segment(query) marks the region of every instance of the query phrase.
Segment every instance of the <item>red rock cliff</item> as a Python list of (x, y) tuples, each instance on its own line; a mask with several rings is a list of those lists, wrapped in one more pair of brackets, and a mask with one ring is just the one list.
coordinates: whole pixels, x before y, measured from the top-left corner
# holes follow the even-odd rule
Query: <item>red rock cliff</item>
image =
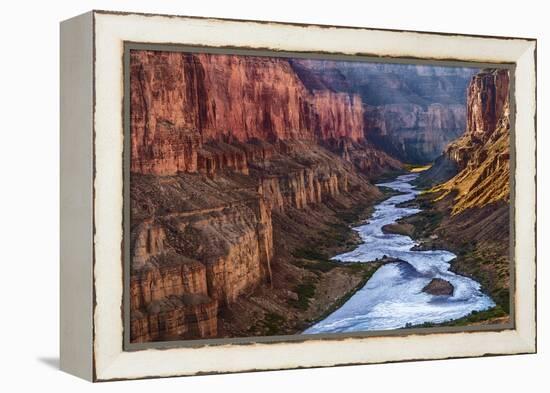
[(131, 126), (132, 144), (131, 159), (133, 172), (165, 175), (180, 172), (196, 172), (203, 153), (202, 146), (211, 142), (231, 141), (246, 142), (256, 140), (272, 142), (278, 140), (321, 140), (344, 137), (357, 141), (363, 138), (363, 110), (360, 96), (327, 92), (313, 94), (306, 89), (291, 67), (287, 60), (278, 58), (143, 51), (131, 51)]
[(493, 70), (477, 74), (472, 80), (468, 88), (467, 105), (467, 129), (466, 134), (473, 136), (477, 135), (483, 139), (487, 139), (491, 134), (497, 130), (499, 121), (509, 116), (509, 96), (510, 90), (509, 72), (506, 70)]
[(352, 95), (345, 93), (336, 93), (328, 91), (315, 91), (310, 99), (316, 118), (314, 124), (317, 129), (319, 139), (324, 141), (332, 138), (337, 139), (347, 138), (356, 141), (364, 139), (363, 106), (361, 99), (358, 95)]
[(326, 60), (292, 59), (290, 63), (306, 87), (313, 91), (332, 91), (358, 94), (366, 106), (364, 136), (379, 148), (397, 158), (407, 162), (425, 163), (430, 162), (442, 153), (447, 144), (459, 137), (465, 130), (466, 121), (465, 104), (468, 83), (475, 70), (466, 68), (423, 66), (419, 65), (349, 62)]
[(131, 54), (131, 177), (130, 187), (132, 220), (131, 237), (131, 341), (136, 342), (166, 340), (174, 338), (215, 338), (223, 327), (222, 314), (229, 312), (239, 297), (246, 297), (263, 285), (272, 285), (273, 279), (271, 263), (274, 258), (274, 220), (307, 209), (314, 209), (325, 203), (329, 206), (353, 200), (351, 193), (360, 194), (363, 201), (379, 194), (364, 174), (376, 175), (387, 169), (400, 169), (400, 163), (372, 147), (363, 138), (364, 106), (358, 96), (330, 91), (308, 91), (297, 77), (287, 60), (274, 58), (138, 51)]
[(448, 192), (456, 192), (455, 206), (453, 212), (457, 213), (469, 207), (481, 207), (493, 202), (509, 200), (510, 150), (510, 103), (509, 99), (510, 89), (509, 71), (505, 70), (486, 70), (473, 77), (468, 89), (467, 123), (467, 130), (463, 136), (448, 146), (445, 153), (448, 157), (456, 163), (459, 170), (458, 174), (440, 187)]
[(251, 165), (248, 176), (232, 171), (222, 171), (214, 177), (185, 173), (174, 176), (145, 176), (133, 173), (130, 189), (132, 207), (131, 252), (132, 269), (130, 293), (131, 315), (131, 338), (133, 343), (181, 338), (200, 338), (217, 337), (220, 320), (218, 315), (228, 309), (241, 296), (246, 296), (262, 285), (269, 285), (272, 281), (272, 261), (276, 251), (273, 246), (275, 236), (284, 236), (275, 233), (272, 215), (295, 215), (298, 210), (319, 209), (319, 205), (333, 206), (355, 194), (371, 197), (380, 195), (363, 174), (358, 173), (355, 166), (313, 142), (294, 142), (290, 145), (282, 144), (278, 153), (257, 165)]

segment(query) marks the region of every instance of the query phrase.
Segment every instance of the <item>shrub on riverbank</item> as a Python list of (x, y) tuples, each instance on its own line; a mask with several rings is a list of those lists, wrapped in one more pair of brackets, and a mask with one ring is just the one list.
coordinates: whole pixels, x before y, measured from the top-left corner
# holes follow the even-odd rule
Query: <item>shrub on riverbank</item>
[(294, 288), (294, 292), (297, 294), (298, 298), (297, 300), (292, 300), (294, 299), (289, 300), (289, 304), (301, 310), (305, 310), (309, 307), (309, 303), (310, 299), (314, 297), (315, 293), (315, 285), (311, 282), (307, 282), (309, 283), (299, 284)]
[(422, 328), (445, 327), (461, 327), (476, 324), (490, 323), (490, 321), (508, 316), (508, 313), (499, 306), (498, 305), (488, 310), (480, 311), (473, 311), (466, 316), (458, 319), (446, 322), (440, 323), (429, 323), (429, 322), (417, 325), (407, 324), (405, 328)]

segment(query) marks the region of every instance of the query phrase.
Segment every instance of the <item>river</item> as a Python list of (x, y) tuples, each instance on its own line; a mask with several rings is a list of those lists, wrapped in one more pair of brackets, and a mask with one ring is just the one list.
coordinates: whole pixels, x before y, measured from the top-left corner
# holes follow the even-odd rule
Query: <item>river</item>
[[(402, 261), (385, 264), (379, 268), (363, 287), (338, 309), (303, 332), (307, 334), (353, 332), (396, 329), (427, 322), (439, 323), (463, 317), (475, 310), (480, 311), (494, 307), (495, 303), (480, 290), (480, 284), (472, 279), (451, 272), (449, 262), (457, 256), (445, 250), (415, 251), (411, 249), (418, 244), (408, 236), (383, 233), (382, 227), (403, 218), (421, 212), (416, 208), (396, 206), (402, 203), (414, 199), (419, 193), (411, 183), (418, 175), (412, 173), (397, 177), (394, 181), (376, 185), (399, 191), (400, 195), (393, 196), (376, 205), (371, 218), (363, 225), (353, 228), (360, 236), (363, 242), (355, 250), (332, 257), (334, 261), (367, 263), (386, 256), (396, 258)], [(421, 291), (433, 278), (441, 278), (451, 283), (455, 287), (451, 296), (434, 296)]]

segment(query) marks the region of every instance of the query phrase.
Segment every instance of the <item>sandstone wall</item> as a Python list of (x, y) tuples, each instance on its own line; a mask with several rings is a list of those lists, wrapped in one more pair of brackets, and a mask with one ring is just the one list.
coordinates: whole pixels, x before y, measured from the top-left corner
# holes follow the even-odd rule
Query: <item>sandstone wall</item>
[(234, 302), (239, 295), (254, 290), (261, 282), (271, 282), (271, 261), (273, 254), (273, 238), (270, 208), (260, 198), (253, 201), (203, 210), (169, 214), (157, 218), (155, 222), (147, 221), (138, 226), (134, 233), (130, 294), (132, 341), (146, 341), (166, 339), (173, 336), (200, 338), (215, 337), (217, 330), (217, 316), (219, 308)]
[(217, 314), (235, 302), (239, 296), (246, 296), (262, 285), (270, 285), (272, 280), (271, 265), (275, 252), (272, 213), (291, 214), (293, 210), (309, 209), (338, 198), (354, 189), (358, 192), (373, 192), (371, 184), (362, 176), (355, 173), (355, 167), (317, 144), (297, 144), (284, 146), (285, 155), (278, 154), (263, 163), (263, 168), (251, 166), (248, 176), (231, 171), (221, 172), (212, 178), (195, 174), (181, 174), (177, 176), (151, 176), (135, 175), (132, 185), (134, 225), (132, 232), (131, 321), (133, 341), (163, 340), (173, 336), (199, 338), (213, 337), (218, 333), (214, 328), (219, 322)]
[(166, 340), (174, 338), (205, 338), (217, 336), (221, 322), (219, 315), (232, 306), (240, 296), (251, 295), (259, 286), (272, 284), (272, 262), (275, 252), (272, 213), (288, 214), (334, 200), (353, 189), (366, 194), (376, 192), (365, 175), (374, 176), (388, 169), (398, 169), (402, 165), (376, 149), (364, 139), (364, 109), (360, 96), (328, 91), (311, 92), (306, 88), (285, 59), (244, 56), (231, 56), (143, 51), (131, 53), (131, 201), (132, 211), (131, 338), (133, 342)]
[(416, 162), (425, 162), (433, 160), (440, 155), (445, 146), (463, 133), (466, 127), (466, 111), (464, 106), (455, 104), (449, 105), (431, 104), (426, 107), (414, 104), (393, 104), (381, 106), (369, 106), (365, 113), (366, 135), (380, 147), (399, 158)]
[(319, 140), (344, 137), (356, 140), (363, 138), (363, 105), (359, 96), (342, 93), (323, 92), (318, 94), (312, 94), (306, 89), (289, 64), (287, 60), (278, 58), (143, 51), (131, 51), (131, 133), (132, 137), (131, 168), (132, 172), (165, 175), (181, 172), (194, 172), (202, 168), (208, 171), (211, 166), (219, 167), (218, 161), (229, 161), (228, 167), (234, 166), (239, 170), (245, 170), (249, 159), (244, 152), (235, 151), (230, 154), (222, 154), (207, 147), (208, 142), (236, 142), (291, 140)]
[(372, 142), (380, 149), (405, 162), (429, 162), (440, 155), (448, 143), (460, 136), (466, 129), (466, 115), (465, 110), (467, 85), (477, 70), (470, 68), (423, 66), (417, 65), (310, 60), (306, 59), (292, 59), (291, 65), (305, 85), (313, 92), (324, 91), (344, 92), (359, 95), (365, 107), (364, 138)]
[(447, 148), (445, 153), (448, 158), (455, 162), (459, 170), (458, 174), (440, 187), (448, 192), (457, 192), (454, 214), (470, 207), (482, 207), (493, 202), (508, 201), (510, 192), (509, 184), (510, 168), (510, 131), (509, 72), (505, 70), (485, 70), (474, 77), (468, 89), (468, 100), (467, 113), (468, 123), (466, 133)]
[(337, 93), (329, 91), (316, 91), (311, 96), (310, 100), (316, 117), (313, 125), (317, 133), (317, 138), (323, 141), (330, 139), (349, 139), (353, 141), (364, 139), (364, 131), (363, 114), (364, 110), (361, 98), (355, 94), (351, 95), (347, 93)]

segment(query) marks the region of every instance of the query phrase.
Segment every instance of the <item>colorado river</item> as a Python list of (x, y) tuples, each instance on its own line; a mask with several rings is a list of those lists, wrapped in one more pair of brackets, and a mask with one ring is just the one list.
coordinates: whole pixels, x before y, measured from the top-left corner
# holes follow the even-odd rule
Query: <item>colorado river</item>
[[(366, 284), (359, 290), (343, 305), (324, 319), (305, 330), (303, 334), (352, 332), (396, 329), (427, 322), (440, 323), (465, 316), (474, 311), (481, 311), (494, 307), (495, 303), (480, 290), (480, 284), (474, 280), (450, 272), (450, 261), (456, 257), (453, 253), (443, 250), (417, 251), (411, 250), (417, 243), (408, 236), (383, 233), (382, 227), (404, 217), (418, 213), (420, 209), (396, 206), (402, 203), (413, 199), (420, 193), (410, 182), (416, 178), (417, 174), (405, 174), (390, 182), (377, 184), (403, 193), (389, 198), (375, 206), (372, 216), (366, 224), (354, 228), (359, 234), (363, 242), (353, 251), (337, 255), (331, 259), (338, 261), (347, 262), (367, 263), (386, 256), (396, 258), (404, 262), (389, 263), (379, 268)], [(455, 289), (451, 296), (433, 296), (421, 290), (434, 278), (440, 278), (451, 283)]]

